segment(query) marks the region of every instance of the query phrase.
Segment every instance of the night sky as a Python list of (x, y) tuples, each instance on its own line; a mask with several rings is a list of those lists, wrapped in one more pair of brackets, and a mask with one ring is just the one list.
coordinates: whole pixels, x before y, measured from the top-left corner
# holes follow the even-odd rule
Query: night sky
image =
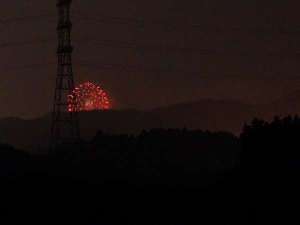
[[(90, 0), (75, 0), (72, 7), (74, 56), (74, 74), (77, 83), (89, 80), (100, 84), (111, 94), (116, 108), (130, 108), (147, 109), (182, 102), (194, 101), (202, 98), (235, 99), (251, 103), (259, 103), (271, 101), (299, 89), (300, 79), (300, 41), (300, 26), (299, 1), (259, 0), (191, 0), (187, 1), (177, 0), (112, 0), (108, 1)], [(1, 76), (0, 81), (0, 117), (10, 116), (35, 117), (51, 111), (56, 73), (56, 0), (2, 0), (0, 11), (1, 15), (0, 28), (1, 32), (0, 41)]]

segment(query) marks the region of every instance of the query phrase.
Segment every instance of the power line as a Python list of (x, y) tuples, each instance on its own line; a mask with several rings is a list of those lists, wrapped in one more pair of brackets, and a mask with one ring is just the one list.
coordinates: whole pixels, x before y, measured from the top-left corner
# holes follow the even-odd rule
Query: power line
[(286, 34), (300, 34), (300, 27), (273, 26), (264, 26), (242, 27), (229, 27), (227, 28), (223, 27), (219, 27), (209, 26), (204, 24), (196, 23), (192, 21), (188, 21), (183, 19), (180, 21), (176, 21), (176, 23), (170, 19), (142, 19), (131, 17), (125, 17), (99, 16), (84, 15), (80, 13), (75, 14), (79, 16), (80, 20), (79, 22), (83, 21), (93, 23), (112, 24), (125, 25), (129, 25), (134, 26), (142, 30), (147, 30), (147, 28), (156, 28), (163, 29), (166, 31), (193, 30), (192, 31), (199, 30), (205, 33), (224, 33), (228, 32), (233, 33), (239, 32), (248, 34), (251, 33), (264, 35), (268, 33)]
[(49, 66), (55, 65), (58, 63), (54, 62), (49, 62), (45, 63), (38, 63), (23, 65), (18, 65), (10, 66), (0, 67), (0, 71), (4, 72), (5, 71), (18, 71), (18, 70), (22, 71), (27, 70), (44, 69), (50, 69), (46, 67)]
[[(193, 71), (181, 70), (177, 68), (157, 67), (150, 67), (142, 66), (133, 65), (135, 66), (120, 64), (113, 64), (97, 62), (78, 60), (76, 67), (82, 68), (95, 69), (103, 71), (112, 71), (117, 74), (122, 73), (129, 73), (138, 75), (139, 74), (151, 74), (162, 75), (162, 74), (166, 75), (179, 74), (191, 76), (195, 76), (200, 77), (203, 79), (235, 78), (244, 79), (248, 79), (252, 78), (248, 76), (241, 76), (241, 73), (233, 72), (219, 73), (207, 71), (206, 72), (198, 71)], [(0, 71), (4, 72), (5, 71), (18, 71), (42, 69), (49, 69), (48, 65), (49, 66), (55, 66), (57, 62), (48, 62), (44, 63), (40, 63), (24, 65), (12, 66), (8, 66), (0, 68)], [(279, 75), (281, 74), (275, 73), (268, 72), (264, 73), (259, 77), (253, 77), (253, 79), (283, 79)], [(287, 77), (285, 75), (285, 79), (296, 80), (300, 79), (300, 75), (291, 75)]]
[[(252, 49), (243, 50), (235, 48), (228, 47), (212, 49), (212, 48), (188, 47), (180, 47), (173, 45), (158, 44), (146, 43), (139, 43), (122, 41), (114, 40), (100, 40), (86, 39), (82, 39), (77, 42), (81, 42), (85, 44), (90, 44), (95, 47), (95, 46), (111, 48), (124, 49), (130, 49), (142, 51), (147, 52), (154, 52), (161, 53), (165, 52), (172, 53), (180, 53), (184, 54), (184, 53), (200, 55), (220, 54), (239, 55), (256, 55), (258, 52), (252, 52)], [(289, 51), (267, 51), (263, 49), (258, 53), (268, 56), (273, 56), (285, 54), (287, 55), (289, 54), (300, 55), (300, 49), (296, 49), (292, 51), (288, 50)]]
[[(132, 42), (128, 42), (112, 40), (100, 40), (82, 39), (78, 39), (76, 43), (80, 43), (84, 45), (90, 45), (94, 47), (109, 48), (114, 48), (119, 50), (124, 49), (132, 50), (138, 52), (139, 55), (144, 56), (153, 54), (158, 55), (164, 54), (168, 54), (195, 55), (209, 56), (210, 55), (220, 55), (241, 56), (249, 57), (259, 55), (263, 55), (266, 57), (300, 57), (300, 50), (296, 49), (292, 51), (291, 50), (279, 51), (268, 51), (262, 50), (258, 51), (254, 51), (251, 49), (241, 50), (243, 49), (229, 48), (219, 48), (215, 49), (201, 48), (196, 47), (192, 48), (184, 47), (178, 47), (173, 45), (165, 46), (167, 45), (149, 44), (137, 44)], [(17, 42), (8, 42), (0, 43), (0, 49), (6, 48), (31, 47), (32, 45), (51, 44), (56, 44), (56, 39), (55, 38), (51, 39), (40, 39)]]
[(13, 23), (20, 23), (35, 22), (39, 22), (43, 20), (48, 20), (55, 16), (55, 15), (49, 13), (47, 14), (36, 15), (30, 16), (26, 16), (10, 18), (0, 20), (0, 25), (12, 24)]
[[(285, 34), (289, 35), (293, 34), (296, 35), (300, 34), (300, 26), (296, 27), (276, 26), (278, 27), (270, 26), (260, 27), (256, 26), (250, 27), (244, 28), (246, 27), (220, 27), (206, 26), (203, 24), (196, 23), (192, 21), (184, 21), (184, 18), (181, 22), (176, 21), (176, 23), (170, 19), (141, 19), (134, 17), (122, 17), (99, 15), (97, 16), (85, 15), (79, 12), (77, 12), (72, 16), (79, 22), (99, 23), (104, 24), (129, 25), (137, 28), (142, 30), (146, 30), (149, 28), (157, 28), (162, 29), (165, 31), (182, 31), (180, 30), (200, 31), (203, 33), (240, 33), (260, 35), (275, 34)], [(0, 20), (0, 25), (10, 24), (15, 23), (19, 23), (38, 22), (46, 20), (51, 20), (56, 21), (56, 15), (52, 13), (45, 13), (38, 15), (28, 15), (24, 16), (5, 19)]]
[(0, 48), (12, 48), (17, 47), (30, 46), (34, 45), (45, 44), (50, 43), (55, 41), (55, 39), (35, 39), (37, 40), (20, 41), (16, 41), (6, 42), (0, 43)]
[[(89, 44), (95, 47), (110, 48), (125, 49), (129, 49), (141, 51), (144, 53), (155, 53), (159, 54), (163, 52), (173, 53), (176, 52), (182, 54), (193, 54), (204, 55), (217, 54), (238, 55), (240, 56), (245, 55), (258, 54), (258, 52), (244, 51), (226, 48), (222, 49), (216, 49), (192, 48), (180, 47), (172, 45), (166, 46), (167, 45), (144, 43), (139, 43), (122, 41), (114, 40), (99, 40), (82, 38), (77, 40), (83, 44)], [(106, 23), (111, 22), (116, 22), (120, 24), (133, 24), (138, 25), (148, 23), (146, 24), (159, 25), (165, 25), (167, 21), (149, 20), (147, 21), (134, 18), (114, 17), (99, 17), (94, 21), (98, 21)], [(16, 42), (8, 42), (0, 43), (0, 48), (19, 47), (26, 46), (30, 46), (40, 44), (46, 44), (56, 42), (56, 38), (51, 39), (46, 38), (40, 39)], [(0, 24), (11, 23), (26, 22), (33, 21), (37, 21), (41, 19), (47, 19), (52, 18), (53, 14), (44, 14), (32, 16), (26, 16), (0, 20)], [(293, 51), (275, 51), (271, 52), (265, 51), (261, 51), (259, 54), (263, 54), (267, 56), (289, 55), (292, 54), (300, 57), (300, 50), (295, 50)], [(107, 65), (101, 66), (94, 64), (94, 66), (104, 69), (109, 69), (120, 70), (124, 69), (121, 65)], [(11, 69), (25, 69), (38, 68), (38, 65), (34, 64), (21, 67), (11, 67)], [(163, 70), (155, 68), (151, 68), (144, 71), (157, 72), (163, 72)], [(140, 71), (140, 69), (129, 67), (125, 67), (127, 70)], [(76, 15), (80, 18), (84, 18), (81, 13)], [(194, 24), (190, 24), (194, 27), (200, 27), (200, 25)], [(87, 63), (82, 63), (81, 66), (87, 66)], [(186, 70), (181, 72), (186, 73)], [(89, 65), (93, 66), (93, 63)]]

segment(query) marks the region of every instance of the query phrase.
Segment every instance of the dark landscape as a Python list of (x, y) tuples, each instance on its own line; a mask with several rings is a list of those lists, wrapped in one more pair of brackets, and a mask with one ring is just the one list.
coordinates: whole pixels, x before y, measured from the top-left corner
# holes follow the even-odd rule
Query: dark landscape
[[(215, 132), (181, 129), (156, 129), (144, 131), (137, 135), (111, 135), (100, 132), (90, 141), (68, 148), (61, 149), (57, 152), (49, 155), (41, 155), (29, 154), (6, 145), (1, 145), (1, 185), (4, 191), (2, 203), (6, 210), (10, 209), (21, 217), (14, 217), (4, 213), (12, 223), (20, 223), (24, 222), (50, 224), (57, 223), (72, 224), (98, 223), (102, 224), (175, 223), (186, 223), (190, 224), (201, 223), (257, 224), (292, 221), (296, 219), (298, 214), (291, 202), (296, 202), (300, 185), (298, 179), (300, 172), (300, 155), (298, 151), (299, 145), (300, 121), (299, 117), (286, 117), (281, 119), (276, 118), (270, 123), (257, 119), (245, 127), (239, 137), (226, 132)], [(52, 204), (56, 207), (51, 209)]]
[[(296, 103), (300, 100), (300, 96), (294, 95), (294, 98), (288, 97), (267, 104), (255, 105), (246, 104), (238, 101), (228, 100), (211, 100), (213, 99), (200, 100), (195, 102), (178, 104), (150, 110), (137, 110), (133, 109), (87, 112), (80, 113), (80, 122), (82, 138), (87, 141), (92, 139), (99, 129), (104, 132), (110, 134), (138, 134), (144, 130), (159, 128), (165, 129), (172, 128), (184, 128), (192, 130), (226, 131), (234, 134), (238, 136), (241, 132), (244, 124), (251, 122), (255, 118), (262, 118), (268, 121), (272, 120), (276, 116), (283, 116), (300, 114), (300, 106)], [(43, 154), (48, 152), (50, 123), (51, 116), (49, 115), (34, 119), (6, 118), (0, 119), (0, 141), (3, 143), (8, 143), (18, 148), (31, 152)], [(17, 134), (18, 139), (14, 138)], [(23, 132), (29, 130), (31, 132)]]
[(300, 41), (300, 2), (291, 0), (189, 0), (131, 0), (89, 1), (71, 0), (2, 0), (0, 10), (0, 195), (0, 224), (35, 225), (204, 225), (217, 224), (222, 225), (299, 224), (300, 176)]

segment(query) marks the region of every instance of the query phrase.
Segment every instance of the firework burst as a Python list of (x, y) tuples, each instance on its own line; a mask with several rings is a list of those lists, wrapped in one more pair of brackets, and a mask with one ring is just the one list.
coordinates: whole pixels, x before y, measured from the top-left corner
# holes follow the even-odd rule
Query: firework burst
[(108, 95), (101, 87), (97, 85), (90, 82), (86, 82), (82, 84), (81, 84), (73, 90), (71, 94), (68, 97), (68, 111), (71, 112), (89, 111), (100, 110), (107, 110), (111, 108), (111, 106)]

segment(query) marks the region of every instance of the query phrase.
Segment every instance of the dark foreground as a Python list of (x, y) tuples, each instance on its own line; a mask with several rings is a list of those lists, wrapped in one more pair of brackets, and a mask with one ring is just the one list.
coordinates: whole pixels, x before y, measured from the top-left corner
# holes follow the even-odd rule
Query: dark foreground
[(23, 153), (7, 146), (1, 146), (0, 170), (1, 182), (1, 220), (8, 220), (5, 224), (174, 224), (269, 224), (277, 222), (284, 224), (299, 224), (299, 196), (300, 185), (299, 181), (300, 169), (300, 120), (296, 118), (275, 119), (272, 123), (255, 120), (251, 126), (246, 126), (240, 139), (226, 133), (213, 133), (197, 131), (175, 130), (154, 130), (135, 137), (125, 135), (111, 136), (100, 133), (89, 143), (85, 143), (79, 150), (75, 148), (62, 150), (57, 154), (50, 156), (34, 156)]

